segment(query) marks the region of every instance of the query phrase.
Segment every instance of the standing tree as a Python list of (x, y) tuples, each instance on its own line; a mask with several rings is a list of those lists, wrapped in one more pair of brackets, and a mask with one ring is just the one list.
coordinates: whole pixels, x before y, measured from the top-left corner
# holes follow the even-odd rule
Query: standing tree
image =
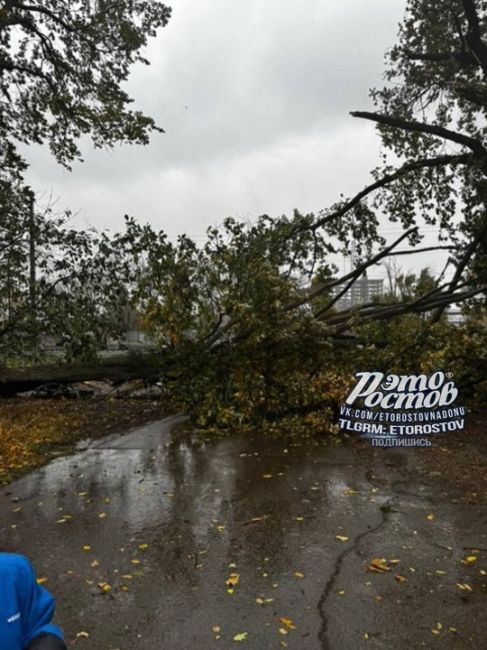
[(129, 108), (132, 100), (122, 87), (134, 62), (148, 64), (142, 53), (149, 37), (154, 36), (158, 28), (167, 24), (171, 10), (160, 2), (141, 0), (137, 1), (77, 0), (66, 2), (60, 0), (32, 1), (3, 0), (0, 9), (0, 146), (3, 163), (20, 168), (23, 162), (17, 155), (17, 143), (48, 143), (52, 153), (61, 164), (68, 166), (81, 155), (77, 142), (82, 135), (90, 134), (96, 147), (111, 146), (118, 142), (147, 143), (151, 131), (160, 130), (151, 118)]
[[(117, 275), (109, 275), (109, 255), (97, 253), (98, 247), (108, 249), (106, 238), (65, 230), (62, 219), (53, 219), (51, 214), (32, 213), (32, 192), (24, 187), (23, 177), (27, 164), (19, 151), (19, 145), (47, 144), (56, 160), (68, 169), (80, 156), (79, 139), (88, 134), (96, 147), (110, 147), (119, 142), (146, 144), (152, 131), (162, 131), (151, 118), (131, 108), (132, 100), (123, 87), (133, 63), (149, 64), (142, 52), (148, 41), (170, 18), (170, 9), (160, 2), (144, 0), (75, 0), (68, 2), (61, 0), (4, 0), (0, 5), (0, 356), (35, 346), (36, 336), (45, 332), (57, 335), (62, 331), (72, 354), (89, 349), (92, 339), (101, 339), (111, 331), (114, 319), (102, 304), (109, 302)], [(89, 332), (90, 340), (80, 345), (84, 332)], [(50, 323), (45, 322), (50, 312)]]
[[(378, 190), (376, 202), (392, 220), (401, 222), (406, 228), (422, 220), (427, 224), (439, 226), (441, 238), (449, 240), (456, 253), (450, 257), (455, 269), (447, 288), (452, 292), (467, 285), (485, 295), (487, 278), (487, 3), (483, 0), (410, 0), (400, 30), (398, 44), (388, 53), (387, 87), (372, 92), (378, 112), (352, 112), (353, 116), (368, 119), (377, 123), (385, 148), (403, 163), (398, 168), (385, 157), (383, 168), (376, 171), (376, 182), (362, 193), (362, 198)], [(435, 313), (434, 320), (438, 319), (445, 305)]]

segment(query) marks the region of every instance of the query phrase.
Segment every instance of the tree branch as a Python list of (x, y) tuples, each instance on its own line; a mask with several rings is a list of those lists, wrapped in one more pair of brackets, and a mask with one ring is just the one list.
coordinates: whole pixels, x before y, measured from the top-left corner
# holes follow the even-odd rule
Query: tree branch
[(323, 320), (324, 323), (337, 327), (338, 331), (346, 329), (350, 326), (350, 322), (354, 317), (358, 320), (358, 324), (371, 320), (381, 320), (408, 313), (431, 311), (439, 306), (462, 302), (483, 292), (487, 291), (487, 285), (479, 288), (473, 289), (459, 293), (447, 291), (439, 295), (432, 296), (430, 300), (415, 300), (411, 302), (400, 303), (386, 307), (375, 308), (371, 307), (348, 310), (339, 314), (332, 315), (328, 318)]
[(433, 53), (421, 52), (416, 52), (405, 50), (404, 52), (405, 56), (408, 60), (415, 61), (438, 62), (445, 62), (453, 60), (465, 65), (477, 65), (478, 61), (474, 55), (468, 52), (437, 52)]
[(481, 30), (476, 5), (474, 0), (462, 0), (464, 10), (468, 23), (468, 31), (466, 37), (466, 41), (471, 50), (473, 55), (478, 62), (482, 69), (485, 77), (487, 77), (487, 47), (481, 37)]
[[(384, 176), (359, 192), (351, 199), (343, 204), (339, 209), (317, 221), (317, 222), (308, 228), (311, 230), (315, 230), (338, 218), (343, 216), (350, 210), (361, 202), (362, 200), (375, 191), (393, 183), (410, 172), (428, 168), (433, 168), (441, 166), (450, 165), (469, 164), (473, 162), (474, 158), (473, 154), (460, 154), (458, 155), (445, 155), (408, 162), (404, 164), (394, 172)], [(298, 229), (292, 233), (292, 237), (302, 231)]]
[(417, 230), (417, 226), (405, 232), (390, 245), (346, 275), (336, 280), (320, 285), (315, 289), (299, 300), (287, 306), (284, 311), (289, 311), (297, 308), (313, 300), (335, 286), (342, 284), (353, 278), (357, 279), (366, 269), (375, 264), (381, 259), (386, 256), (402, 241)]
[(487, 151), (481, 142), (471, 137), (440, 126), (428, 124), (416, 121), (411, 121), (398, 117), (390, 116), (377, 113), (358, 111), (352, 111), (351, 116), (370, 120), (380, 124), (411, 132), (419, 132), (437, 136), (443, 139), (448, 140), (467, 147), (475, 154), (482, 157), (487, 156)]

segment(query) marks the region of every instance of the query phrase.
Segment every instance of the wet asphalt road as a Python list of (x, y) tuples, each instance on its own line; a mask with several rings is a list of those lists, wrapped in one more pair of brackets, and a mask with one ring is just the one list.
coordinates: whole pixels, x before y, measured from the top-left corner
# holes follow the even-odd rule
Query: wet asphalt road
[[(455, 650), (487, 648), (487, 514), (485, 506), (461, 504), (448, 489), (430, 483), (410, 484), (408, 466), (422, 449), (368, 451), (351, 441), (340, 444), (315, 439), (301, 440), (240, 436), (206, 441), (173, 417), (122, 436), (107, 438), (70, 457), (57, 460), (0, 491), (0, 543), (4, 549), (28, 554), (58, 601), (57, 621), (64, 627), (69, 647), (93, 650), (180, 650), (220, 648), (323, 650), (451, 648)], [(373, 558), (386, 558), (390, 571), (379, 573), (365, 571)], [(231, 574), (238, 574), (238, 585), (225, 585)], [(467, 565), (461, 560), (473, 552), (478, 559)]]

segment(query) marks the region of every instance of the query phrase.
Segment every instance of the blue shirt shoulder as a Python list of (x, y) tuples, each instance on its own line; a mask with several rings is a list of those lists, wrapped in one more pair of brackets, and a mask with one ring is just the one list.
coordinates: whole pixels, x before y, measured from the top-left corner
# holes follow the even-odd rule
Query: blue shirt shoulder
[(21, 555), (6, 553), (0, 553), (0, 636), (2, 650), (22, 650), (31, 640), (44, 633), (54, 634), (62, 639), (63, 635), (60, 629), (51, 623), (54, 614), (55, 606), (54, 598), (47, 590), (37, 583), (35, 572), (31, 564), (27, 558)]

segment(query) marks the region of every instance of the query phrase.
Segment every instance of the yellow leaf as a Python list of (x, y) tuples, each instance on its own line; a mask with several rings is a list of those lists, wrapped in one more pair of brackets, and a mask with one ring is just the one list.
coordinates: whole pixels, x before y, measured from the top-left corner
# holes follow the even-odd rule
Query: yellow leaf
[(37, 580), (37, 584), (41, 585), (46, 583), (48, 580), (48, 578), (46, 577), (38, 577)]
[(294, 624), (292, 620), (287, 618), (281, 617), (279, 620), (287, 629), (292, 630), (296, 629), (296, 625)]
[(83, 551), (87, 552), (91, 550), (91, 546), (89, 545), (85, 545), (81, 548), (83, 548)]
[(248, 633), (246, 632), (236, 634), (233, 638), (233, 640), (237, 642), (242, 642), (246, 640), (248, 635)]
[(98, 518), (102, 519), (106, 517), (107, 516), (105, 512), (102, 512), (98, 514)]
[(368, 571), (379, 573), (389, 572), (390, 570), (386, 563), (386, 559), (382, 558), (374, 558), (366, 567)]
[(212, 626), (212, 631), (215, 633), (219, 633), (221, 630), (220, 626), (216, 625), (214, 626)]
[(477, 561), (477, 556), (471, 555), (464, 558), (463, 563), (467, 564), (471, 564)]
[(457, 583), (456, 585), (460, 590), (465, 591), (472, 592), (473, 590), (471, 586), (469, 584), (465, 583)]
[(236, 586), (239, 582), (241, 576), (237, 573), (231, 573), (227, 580), (226, 579), (225, 583), (228, 587), (232, 587)]
[(149, 545), (147, 543), (143, 543), (138, 545), (139, 550), (144, 551), (148, 549)]
[(349, 540), (348, 536), (340, 535), (335, 535), (335, 538), (339, 541), (345, 542)]
[(85, 631), (81, 631), (76, 634), (77, 639), (78, 638), (89, 638), (89, 633)]
[(426, 518), (428, 521), (432, 521), (435, 520), (435, 515), (431, 513), (432, 514), (428, 514)]
[(298, 578), (303, 578), (305, 577), (303, 573), (299, 571), (295, 571), (293, 575)]
[(401, 575), (398, 574), (394, 576), (396, 581), (403, 583), (407, 581), (407, 578)]

